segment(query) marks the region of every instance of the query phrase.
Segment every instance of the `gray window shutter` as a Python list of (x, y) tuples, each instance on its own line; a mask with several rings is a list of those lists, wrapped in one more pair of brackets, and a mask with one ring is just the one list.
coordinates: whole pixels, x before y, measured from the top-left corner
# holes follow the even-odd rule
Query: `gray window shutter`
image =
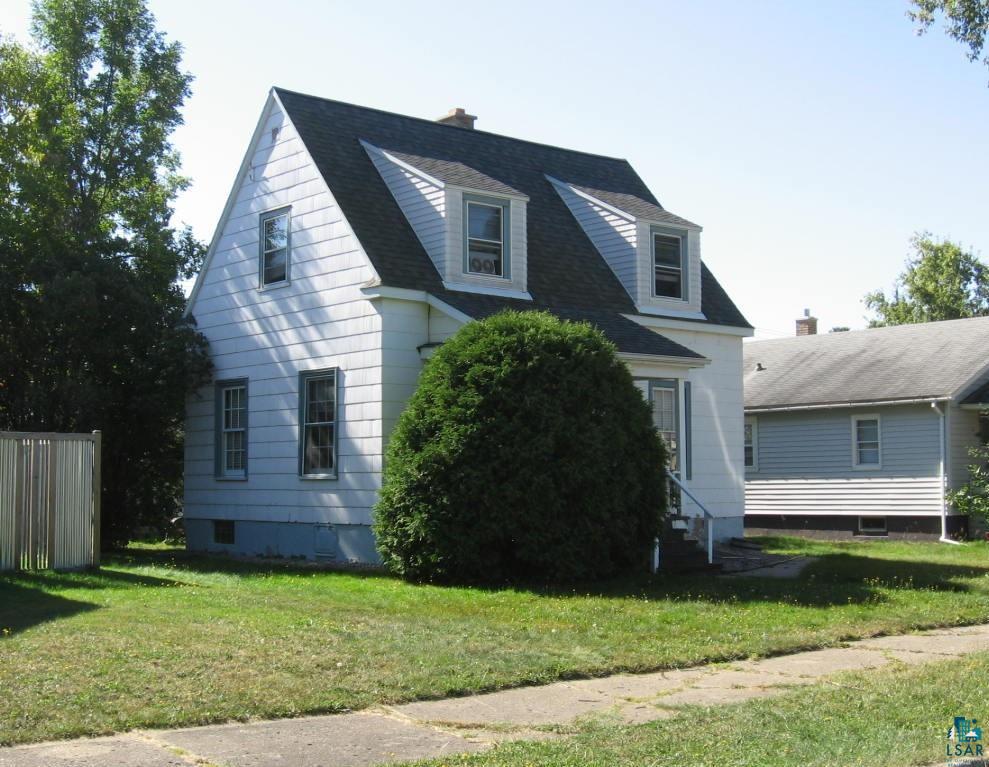
[(683, 423), (684, 435), (684, 446), (683, 444), (685, 478), (689, 481), (692, 477), (692, 416), (691, 393), (691, 383), (688, 381), (684, 381), (684, 419)]

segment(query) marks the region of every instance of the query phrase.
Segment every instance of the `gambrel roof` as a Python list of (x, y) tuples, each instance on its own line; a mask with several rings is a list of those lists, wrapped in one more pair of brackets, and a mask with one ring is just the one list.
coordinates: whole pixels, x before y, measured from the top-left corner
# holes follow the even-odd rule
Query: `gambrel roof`
[[(588, 320), (599, 327), (623, 352), (699, 358), (697, 354), (620, 315), (637, 315), (634, 302), (546, 178), (551, 175), (579, 186), (626, 196), (662, 212), (658, 202), (627, 161), (564, 149), (357, 106), (280, 89), (274, 90), (385, 286), (425, 291), (471, 317), (483, 317), (505, 307), (548, 310), (564, 318)], [(448, 289), (361, 143), (372, 144), (447, 182), (468, 186), (481, 180), (527, 198), (527, 289), (532, 301)], [(751, 327), (708, 269), (702, 268), (702, 318), (681, 320), (745, 328)]]
[(916, 400), (963, 399), (984, 382), (984, 373), (989, 365), (989, 317), (975, 318), (895, 326), (744, 343), (744, 375), (745, 407), (748, 411), (863, 403), (889, 403)]

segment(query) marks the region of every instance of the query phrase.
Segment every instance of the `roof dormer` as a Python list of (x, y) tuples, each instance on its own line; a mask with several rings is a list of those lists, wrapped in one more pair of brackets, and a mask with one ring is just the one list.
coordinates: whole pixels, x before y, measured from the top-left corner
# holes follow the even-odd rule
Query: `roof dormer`
[(588, 237), (619, 279), (635, 303), (639, 312), (703, 319), (701, 308), (701, 289), (700, 226), (667, 211), (656, 204), (630, 194), (607, 191), (581, 186), (547, 176)]
[(526, 207), (529, 197), (510, 186), (460, 162), (420, 156), (377, 147), (363, 140), (363, 146), (425, 249), (448, 289), (530, 299), (527, 289)]

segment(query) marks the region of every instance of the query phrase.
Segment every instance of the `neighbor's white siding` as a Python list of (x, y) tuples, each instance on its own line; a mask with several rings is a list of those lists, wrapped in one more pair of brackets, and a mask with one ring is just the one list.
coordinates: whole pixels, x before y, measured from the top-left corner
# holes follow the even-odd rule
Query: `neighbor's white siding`
[[(186, 519), (234, 519), (246, 521), (367, 524), (380, 481), (382, 458), (382, 323), (377, 308), (360, 293), (359, 286), (375, 277), (367, 258), (291, 124), (274, 100), (251, 156), (251, 169), (241, 184), (192, 308), (199, 329), (209, 339), (216, 379), (247, 378), (249, 419), (248, 478), (244, 481), (221, 481), (214, 478), (214, 387), (206, 387), (188, 402), (186, 427), (185, 512)], [(298, 475), (299, 429), (299, 371), (339, 367), (337, 444), (339, 480), (302, 480)], [(287, 205), (292, 207), (290, 285), (258, 290), (258, 213)]]
[[(758, 427), (758, 470), (748, 469), (746, 476), (746, 514), (831, 515), (940, 515), (940, 460), (938, 415), (928, 404), (858, 409), (836, 409), (755, 414)], [(853, 468), (852, 415), (879, 414), (881, 427), (881, 465), (878, 469)]]
[(975, 410), (966, 410), (952, 404), (949, 410), (948, 418), (949, 472), (948, 481), (949, 487), (955, 488), (964, 485), (969, 479), (968, 467), (973, 461), (969, 453), (969, 449), (980, 445), (979, 431), (979, 412)]

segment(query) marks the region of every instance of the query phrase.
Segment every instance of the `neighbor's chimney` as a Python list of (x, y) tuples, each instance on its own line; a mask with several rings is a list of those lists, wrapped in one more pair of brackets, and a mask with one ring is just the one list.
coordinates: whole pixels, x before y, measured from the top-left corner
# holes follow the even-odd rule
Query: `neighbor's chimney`
[(796, 336), (817, 335), (817, 318), (811, 316), (809, 309), (805, 309), (803, 317), (796, 320)]
[(450, 110), (445, 116), (438, 118), (437, 122), (447, 125), (450, 125), (467, 129), (473, 129), (477, 117), (473, 115), (467, 114), (465, 109), (459, 107)]

